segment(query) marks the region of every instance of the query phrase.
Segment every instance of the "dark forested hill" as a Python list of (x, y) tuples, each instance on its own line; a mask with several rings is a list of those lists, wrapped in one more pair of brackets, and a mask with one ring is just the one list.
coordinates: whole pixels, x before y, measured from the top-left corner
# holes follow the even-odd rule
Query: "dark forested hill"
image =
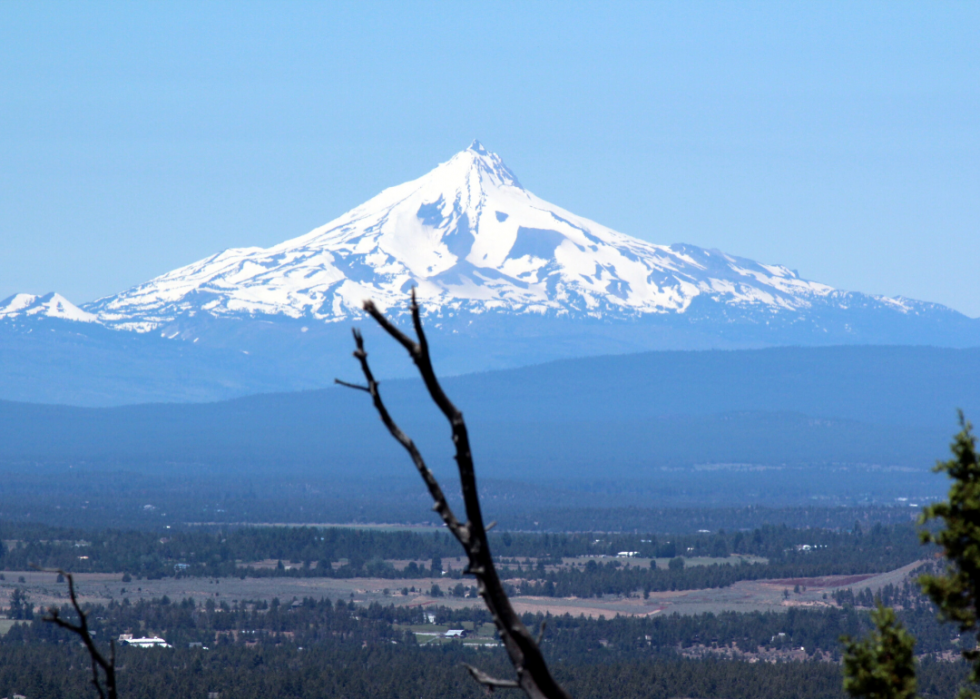
[[(927, 469), (945, 450), (960, 406), (970, 415), (980, 415), (980, 350), (892, 347), (830, 347), (735, 351), (663, 352), (562, 361), (536, 367), (447, 378), (447, 390), (466, 413), (485, 475), (542, 477), (603, 476), (639, 476), (653, 469), (709, 464), (818, 465), (845, 463)], [(403, 457), (387, 437), (363, 394), (339, 388), (287, 394), (268, 394), (209, 404), (152, 404), (98, 409), (0, 402), (0, 461), (78, 462), (128, 466), (182, 463), (280, 469), (315, 467), (319, 473), (344, 472), (370, 464), (373, 473), (404, 472)], [(389, 381), (382, 388), (393, 414), (410, 430), (436, 464), (450, 455), (446, 429), (416, 381)], [(356, 366), (352, 360), (343, 377), (356, 379)]]

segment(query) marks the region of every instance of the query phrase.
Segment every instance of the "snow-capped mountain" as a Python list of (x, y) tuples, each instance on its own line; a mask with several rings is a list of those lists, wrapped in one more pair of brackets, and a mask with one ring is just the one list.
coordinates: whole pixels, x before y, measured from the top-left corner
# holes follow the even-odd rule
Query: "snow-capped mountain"
[[(194, 315), (225, 317), (283, 316), (331, 322), (358, 316), (363, 300), (371, 297), (382, 309), (404, 309), (406, 290), (415, 285), (428, 313), (443, 316), (497, 312), (572, 318), (614, 319), (685, 313), (696, 299), (711, 300), (733, 310), (773, 313), (803, 311), (815, 305), (853, 303), (855, 299), (825, 285), (804, 280), (786, 267), (764, 264), (689, 245), (657, 245), (619, 233), (540, 199), (525, 189), (497, 155), (476, 142), (422, 177), (387, 190), (324, 226), (272, 247), (230, 249), (171, 272), (122, 293), (84, 306), (107, 326), (145, 332)], [(858, 295), (862, 304), (883, 305), (898, 311), (912, 310), (915, 302)]]
[(50, 293), (41, 296), (24, 293), (19, 293), (0, 301), (0, 319), (54, 318), (73, 321), (94, 323), (99, 321), (96, 316), (79, 308), (59, 294), (55, 293)]
[[(542, 200), (526, 190), (499, 157), (475, 143), (419, 179), (393, 187), (324, 226), (270, 248), (230, 249), (121, 293), (77, 308), (58, 294), (13, 296), (0, 303), (0, 399), (103, 405), (149, 401), (214, 400), (260, 392), (304, 390), (325, 386), (352, 368), (350, 321), (361, 317), (361, 302), (368, 297), (392, 314), (405, 314), (408, 289), (418, 287), (439, 372), (446, 375), (539, 364), (556, 359), (660, 350), (695, 350), (843, 344), (980, 346), (980, 322), (936, 304), (846, 292), (803, 279), (786, 267), (763, 264), (690, 245), (658, 245), (621, 234)], [(399, 348), (369, 323), (363, 325), (378, 372), (387, 377), (413, 375)]]

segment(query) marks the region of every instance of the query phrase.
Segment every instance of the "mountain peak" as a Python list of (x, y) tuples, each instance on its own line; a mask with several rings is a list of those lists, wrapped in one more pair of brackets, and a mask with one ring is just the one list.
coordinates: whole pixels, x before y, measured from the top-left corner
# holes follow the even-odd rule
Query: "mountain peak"
[[(458, 153), (449, 161), (441, 165), (421, 179), (425, 179), (444, 168), (454, 169), (453, 165), (461, 164), (466, 171), (475, 171), (480, 178), (484, 175), (492, 182), (499, 186), (509, 186), (524, 190), (516, 176), (497, 154), (489, 150), (478, 140), (474, 140), (469, 147)], [(452, 175), (458, 177), (468, 177), (468, 172)]]
[(90, 313), (83, 311), (59, 294), (52, 292), (41, 296), (24, 293), (19, 293), (0, 301), (0, 319), (33, 316), (39, 316), (83, 322), (98, 322), (97, 317)]
[[(833, 304), (840, 294), (828, 286), (802, 279), (787, 269), (688, 245), (662, 246), (624, 235), (542, 200), (524, 188), (498, 155), (477, 141), (417, 179), (389, 188), (326, 225), (267, 249), (245, 248), (228, 250), (169, 273), (123, 293), (85, 306), (109, 326), (146, 332), (183, 318), (284, 316), (332, 323), (360, 316), (364, 299), (372, 298), (381, 310), (404, 311), (406, 291), (415, 286), (426, 313), (444, 317), (505, 313), (532, 316), (619, 319), (676, 314), (712, 312), (716, 308), (742, 316), (752, 312), (801, 314), (815, 305)], [(872, 298), (868, 303), (908, 313), (909, 306)]]

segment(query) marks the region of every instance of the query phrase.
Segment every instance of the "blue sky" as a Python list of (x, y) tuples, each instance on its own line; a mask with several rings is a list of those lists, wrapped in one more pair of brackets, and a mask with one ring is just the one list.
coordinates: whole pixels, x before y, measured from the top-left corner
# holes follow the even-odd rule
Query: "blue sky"
[(528, 189), (561, 206), (631, 235), (661, 243), (691, 243), (797, 269), (803, 276), (847, 289), (931, 300), (980, 317), (980, 3), (571, 3), (448, 2), (444, 3), (18, 3), (0, 2), (0, 293), (59, 291), (78, 304), (113, 293), (228, 247), (272, 245), (324, 223), (391, 185), (419, 176), (478, 138), (507, 162)]

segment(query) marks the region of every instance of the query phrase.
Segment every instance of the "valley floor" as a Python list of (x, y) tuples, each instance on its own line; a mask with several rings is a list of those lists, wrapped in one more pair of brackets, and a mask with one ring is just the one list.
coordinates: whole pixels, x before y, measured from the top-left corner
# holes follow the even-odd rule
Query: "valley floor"
[[(434, 578), (405, 579), (357, 578), (224, 577), (216, 578), (187, 577), (122, 582), (123, 575), (114, 573), (77, 573), (75, 577), (81, 601), (94, 604), (157, 599), (166, 596), (174, 601), (193, 599), (199, 605), (210, 599), (229, 603), (280, 599), (283, 603), (310, 598), (340, 599), (366, 605), (376, 602), (401, 607), (424, 607), (435, 605), (454, 609), (483, 608), (482, 599), (431, 595)], [(705, 589), (650, 592), (647, 599), (640, 592), (629, 595), (605, 595), (600, 598), (560, 598), (537, 596), (515, 596), (512, 601), (517, 612), (609, 618), (616, 616), (690, 615), (707, 613), (785, 611), (802, 608), (816, 609), (837, 607), (832, 594), (842, 590), (879, 590), (887, 585), (901, 586), (923, 564), (924, 559), (882, 574), (870, 575), (834, 575), (821, 577), (739, 581), (727, 587)], [(14, 589), (19, 589), (27, 594), (32, 604), (43, 608), (68, 602), (65, 585), (57, 583), (55, 574), (33, 571), (6, 571), (0, 585), (0, 606), (7, 607)], [(402, 589), (417, 590), (404, 596)], [(446, 586), (456, 581), (444, 580)]]

